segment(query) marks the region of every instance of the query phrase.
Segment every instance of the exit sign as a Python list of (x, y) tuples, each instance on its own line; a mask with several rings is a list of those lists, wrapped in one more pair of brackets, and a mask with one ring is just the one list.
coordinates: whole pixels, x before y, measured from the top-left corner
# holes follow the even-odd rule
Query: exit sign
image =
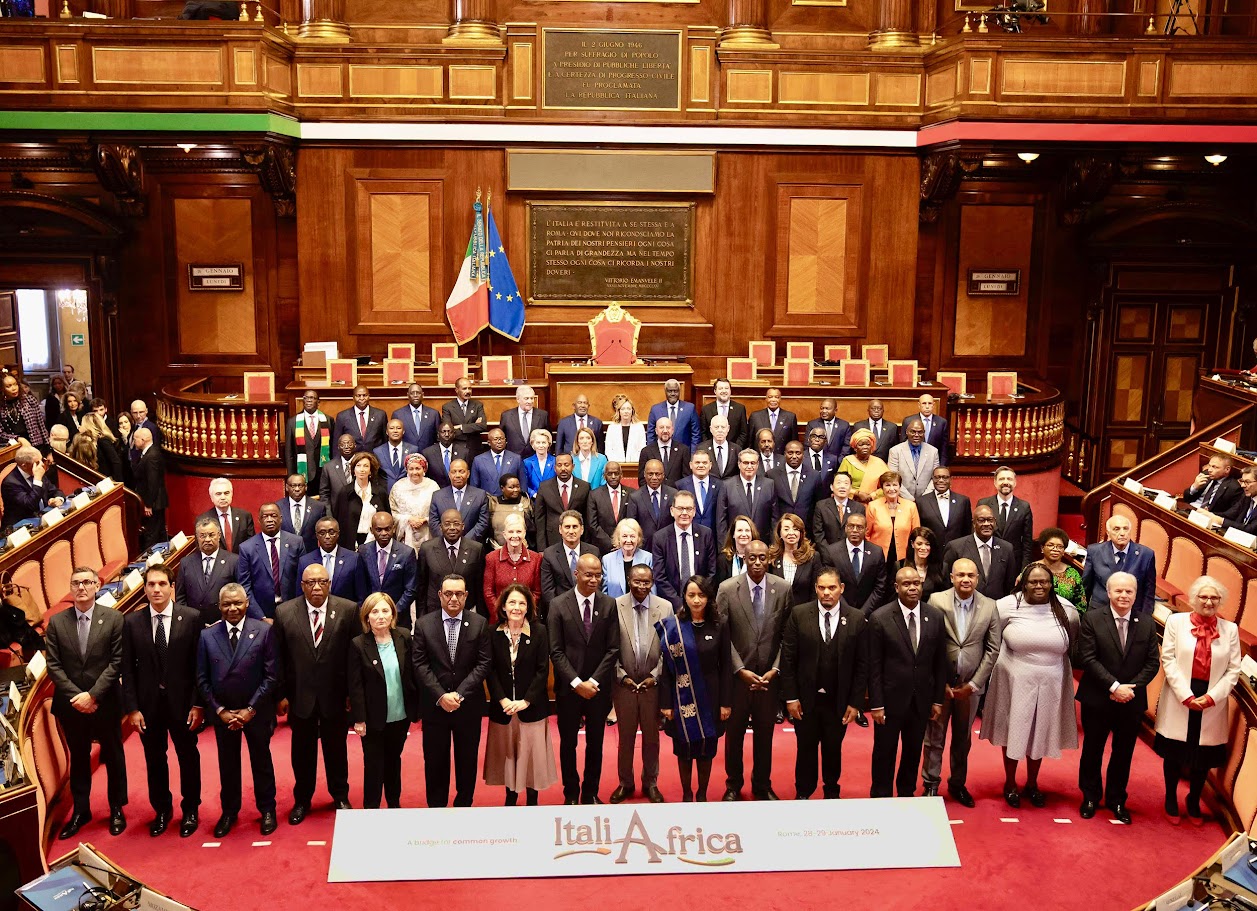
[(75, 333), (70, 336), (72, 346), (77, 347), (81, 347), (85, 345), (85, 335), (80, 333)]

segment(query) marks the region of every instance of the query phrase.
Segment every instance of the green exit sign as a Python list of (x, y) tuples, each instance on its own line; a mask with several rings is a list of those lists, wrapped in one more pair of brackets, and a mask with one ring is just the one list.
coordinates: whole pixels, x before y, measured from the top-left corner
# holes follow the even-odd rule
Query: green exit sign
[(75, 347), (80, 347), (85, 345), (85, 335), (80, 333), (71, 334), (71, 345)]

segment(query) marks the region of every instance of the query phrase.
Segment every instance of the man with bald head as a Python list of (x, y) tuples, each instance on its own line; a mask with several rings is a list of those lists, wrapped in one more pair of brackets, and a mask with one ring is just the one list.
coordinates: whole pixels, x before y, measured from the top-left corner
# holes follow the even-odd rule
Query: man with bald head
[(1131, 540), (1131, 522), (1125, 515), (1115, 514), (1110, 516), (1105, 525), (1107, 540), (1088, 546), (1083, 578), (1089, 609), (1108, 606), (1107, 581), (1114, 572), (1130, 573), (1137, 581), (1139, 588), (1134, 610), (1151, 615), (1155, 602), (1156, 574), (1156, 559), (1152, 550)]
[(661, 417), (655, 421), (655, 440), (643, 448), (639, 456), (639, 470), (638, 481), (639, 487), (645, 484), (644, 465), (651, 460), (657, 460), (664, 466), (664, 479), (666, 484), (673, 487), (687, 474), (691, 451), (688, 446), (674, 438), (674, 424), (668, 417)]
[(155, 444), (152, 433), (146, 428), (141, 428), (132, 434), (132, 446), (138, 457), (134, 463), (134, 490), (143, 502), (144, 519), (141, 526), (140, 549), (144, 550), (159, 542), (167, 540), (165, 514), (169, 503), (166, 489), (164, 460), (161, 448)]
[(949, 542), (944, 551), (943, 560), (945, 572), (950, 573), (953, 565), (960, 557), (973, 560), (978, 572), (977, 590), (995, 601), (1012, 593), (1019, 568), (1012, 544), (995, 535), (996, 522), (993, 508), (985, 503), (973, 508), (973, 534)]
[(741, 447), (729, 439), (730, 424), (727, 418), (715, 416), (709, 426), (712, 438), (703, 440), (697, 449), (709, 452), (712, 460), (712, 475), (721, 481), (738, 475), (738, 457)]
[(976, 714), (1001, 644), (1000, 629), (994, 601), (977, 591), (978, 569), (972, 559), (960, 558), (951, 567), (951, 589), (933, 594), (928, 602), (943, 613), (948, 667), (948, 677), (940, 715), (926, 727), (921, 773), (925, 796), (937, 796), (941, 782), (942, 756), (949, 727), (951, 732), (950, 768), (948, 791), (951, 797), (963, 806), (974, 807), (974, 800), (966, 788), (968, 758)]
[(142, 399), (135, 399), (130, 406), (130, 415), (132, 426), (131, 434), (133, 438), (135, 432), (140, 429), (148, 429), (152, 435), (154, 444), (160, 447), (163, 442), (162, 433), (156, 422), (149, 418), (148, 407)]
[(555, 452), (572, 452), (575, 448), (577, 432), (582, 429), (588, 429), (593, 432), (597, 441), (603, 441), (603, 421), (590, 412), (590, 403), (587, 395), (580, 392), (573, 401), (573, 413), (566, 416), (559, 421), (555, 437)]
[(678, 442), (687, 446), (692, 453), (699, 445), (701, 438), (699, 417), (692, 403), (681, 400), (682, 386), (679, 380), (670, 377), (664, 384), (665, 400), (651, 406), (646, 426), (646, 435), (648, 444), (656, 441), (656, 423), (659, 418), (666, 417), (671, 421), (673, 429), (673, 438)]
[(460, 457), (450, 462), (449, 485), (433, 493), (429, 513), (429, 529), (440, 525), (442, 513), (452, 508), (461, 515), (466, 528), (465, 535), (473, 541), (483, 542), (489, 529), (489, 516), (487, 495), (484, 491), (470, 485), (470, 471), (468, 462)]
[(366, 386), (360, 384), (353, 389), (353, 404), (336, 415), (332, 435), (336, 439), (346, 433), (353, 439), (356, 452), (370, 452), (385, 442), (385, 430), (388, 418), (384, 410), (370, 405), (370, 393)]
[(671, 509), (673, 499), (677, 492), (675, 488), (665, 483), (664, 465), (657, 459), (652, 459), (641, 464), (644, 481), (630, 499), (628, 508), (627, 517), (636, 520), (642, 528), (642, 541), (644, 546), (648, 546), (657, 531), (672, 524)]
[(873, 399), (868, 403), (867, 410), (868, 418), (857, 422), (852, 426), (852, 434), (863, 429), (868, 430), (874, 434), (875, 442), (873, 454), (884, 461), (889, 462), (891, 448), (899, 442), (900, 430), (899, 425), (884, 418), (884, 406), (881, 400)]

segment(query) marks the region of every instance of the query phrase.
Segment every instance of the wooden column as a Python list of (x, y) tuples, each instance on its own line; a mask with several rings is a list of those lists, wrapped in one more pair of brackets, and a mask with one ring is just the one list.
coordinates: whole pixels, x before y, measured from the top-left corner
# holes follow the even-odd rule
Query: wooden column
[(1078, 0), (1078, 11), (1080, 15), (1075, 18), (1076, 26), (1076, 33), (1080, 35), (1091, 36), (1111, 33), (1111, 20), (1102, 13), (1110, 12), (1110, 0)]
[(728, 25), (721, 34), (719, 48), (747, 48), (774, 49), (780, 46), (773, 41), (768, 22), (768, 0), (728, 0)]
[(502, 34), (494, 15), (493, 0), (450, 0), (451, 8), (449, 31), (443, 40), (443, 44), (470, 46), (503, 46)]
[(920, 46), (916, 30), (916, 0), (878, 0), (877, 27), (869, 36), (869, 47), (876, 49), (890, 49)]
[(349, 29), (345, 19), (345, 0), (302, 0), (302, 21), (298, 34), (302, 39), (332, 43), (349, 43)]

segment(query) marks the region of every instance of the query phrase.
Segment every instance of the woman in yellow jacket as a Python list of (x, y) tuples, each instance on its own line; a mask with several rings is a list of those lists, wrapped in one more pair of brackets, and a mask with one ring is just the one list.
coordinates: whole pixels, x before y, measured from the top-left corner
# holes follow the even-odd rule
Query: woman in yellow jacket
[(898, 560), (911, 553), (909, 549), (909, 536), (911, 531), (920, 525), (919, 514), (913, 501), (900, 498), (901, 479), (899, 473), (888, 470), (881, 474), (879, 481), (881, 495), (868, 502), (866, 506), (867, 539), (884, 550), (887, 567), (893, 567)]

